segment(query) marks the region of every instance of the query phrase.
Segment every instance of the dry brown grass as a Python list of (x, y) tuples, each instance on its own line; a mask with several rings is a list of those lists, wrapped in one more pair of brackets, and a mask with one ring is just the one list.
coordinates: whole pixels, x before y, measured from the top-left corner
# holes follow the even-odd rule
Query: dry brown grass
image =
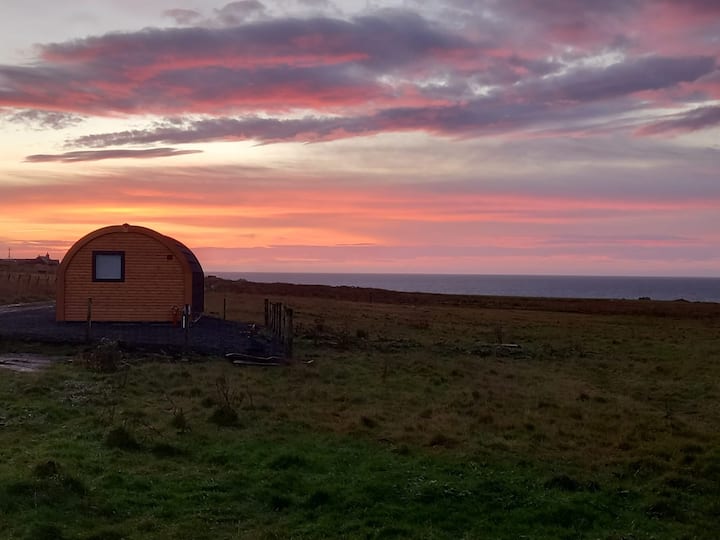
[(13, 303), (46, 300), (50, 300), (55, 298), (55, 274), (51, 273), (46, 273), (0, 270), (0, 304), (9, 304)]
[[(423, 304), (424, 295), (417, 295), (413, 304), (362, 302), (310, 296), (271, 296), (272, 301), (284, 301), (295, 309), (298, 357), (302, 360), (314, 360), (316, 368), (298, 369), (296, 377), (290, 375), (282, 392), (301, 405), (281, 412), (296, 420), (334, 432), (359, 433), (398, 444), (460, 449), (481, 454), (501, 450), (513, 454), (594, 464), (628, 463), (652, 456), (666, 463), (683, 458), (682, 448), (691, 445), (707, 448), (719, 442), (713, 425), (720, 412), (720, 368), (713, 351), (720, 350), (720, 306), (713, 304), (688, 305), (669, 302), (634, 302), (626, 312), (598, 309), (592, 301), (583, 303), (593, 314), (551, 310), (556, 302), (548, 301), (545, 311), (538, 299), (531, 309), (482, 307), (482, 299), (471, 305), (431, 302)], [(234, 292), (228, 284), (223, 291), (208, 291), (208, 310), (220, 313), (225, 297), (229, 318), (262, 323), (264, 295)], [(499, 340), (521, 344), (522, 354), (504, 357), (490, 346)]]

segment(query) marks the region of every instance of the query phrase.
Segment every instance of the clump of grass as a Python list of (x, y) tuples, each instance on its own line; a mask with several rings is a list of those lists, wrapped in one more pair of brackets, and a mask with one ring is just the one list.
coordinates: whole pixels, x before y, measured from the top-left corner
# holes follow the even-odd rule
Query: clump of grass
[(172, 427), (176, 428), (179, 432), (184, 433), (190, 429), (188, 421), (183, 409), (178, 409), (173, 413), (173, 417), (170, 423)]
[(684, 522), (686, 520), (686, 516), (684, 512), (675, 501), (664, 499), (659, 499), (647, 506), (645, 512), (648, 517), (661, 520), (671, 520), (680, 522)]
[(284, 495), (275, 493), (270, 496), (269, 501), (269, 505), (272, 511), (276, 512), (280, 512), (289, 508), (292, 504), (292, 499)]
[(27, 540), (63, 540), (66, 538), (61, 530), (58, 526), (51, 524), (37, 524), (31, 528), (27, 536)]
[(572, 492), (581, 491), (581, 483), (575, 479), (565, 474), (561, 474), (553, 477), (545, 482), (543, 485), (546, 489), (557, 489), (563, 491)]
[(402, 444), (392, 449), (392, 452), (398, 455), (405, 456), (410, 455), (410, 449), (406, 444)]
[(110, 430), (107, 434), (105, 440), (105, 445), (109, 448), (116, 448), (124, 450), (139, 450), (141, 446), (132, 433), (123, 426), (119, 426)]
[(52, 460), (47, 461), (36, 464), (33, 470), (33, 475), (38, 478), (47, 478), (59, 475), (60, 471), (60, 467), (58, 463)]
[(292, 468), (304, 468), (307, 464), (306, 460), (301, 456), (294, 454), (281, 454), (269, 462), (268, 467), (274, 470), (284, 470)]
[(310, 495), (305, 503), (307, 507), (312, 508), (317, 508), (324, 505), (328, 504), (331, 500), (332, 497), (328, 491), (321, 489), (315, 491)]
[(452, 448), (458, 445), (458, 441), (441, 433), (437, 433), (429, 441), (428, 445), (434, 447), (439, 447)]
[(210, 408), (216, 405), (217, 405), (217, 403), (213, 397), (207, 396), (200, 403), (201, 406), (205, 408)]
[(43, 485), (48, 488), (59, 488), (63, 491), (69, 492), (81, 496), (85, 495), (87, 491), (85, 484), (80, 480), (72, 476), (62, 473), (60, 464), (53, 460), (37, 463), (33, 469), (33, 476)]
[(185, 453), (184, 451), (168, 443), (158, 443), (151, 448), (151, 452), (158, 458), (165, 458), (176, 457), (184, 455)]
[(224, 374), (216, 379), (216, 389), (219, 404), (215, 409), (209, 418), (209, 421), (221, 427), (237, 427), (239, 424), (239, 416), (236, 409), (243, 401), (244, 395), (235, 389), (231, 387), (230, 383)]

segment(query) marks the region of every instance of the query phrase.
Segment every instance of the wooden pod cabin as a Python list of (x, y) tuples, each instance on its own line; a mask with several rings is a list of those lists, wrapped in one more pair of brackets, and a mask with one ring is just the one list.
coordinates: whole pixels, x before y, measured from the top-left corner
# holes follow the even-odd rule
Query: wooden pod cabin
[(184, 244), (148, 228), (124, 224), (99, 229), (78, 240), (66, 254), (59, 267), (57, 277), (56, 315), (57, 321), (86, 321), (91, 298), (91, 315), (93, 321), (145, 321), (149, 322), (174, 321), (185, 305), (189, 305), (193, 314), (200, 314), (204, 309), (204, 272), (197, 258)]

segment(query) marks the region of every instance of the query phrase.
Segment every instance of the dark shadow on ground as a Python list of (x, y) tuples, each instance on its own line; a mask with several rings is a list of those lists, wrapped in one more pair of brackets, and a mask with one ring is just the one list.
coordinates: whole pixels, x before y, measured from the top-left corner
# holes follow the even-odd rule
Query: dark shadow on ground
[[(279, 347), (266, 337), (256, 331), (256, 326), (204, 316), (191, 325), (186, 337), (184, 328), (168, 323), (124, 323), (92, 322), (90, 340), (97, 341), (104, 338), (116, 341), (125, 347), (173, 353), (186, 351), (207, 354), (241, 353), (261, 357), (277, 356), (281, 354)], [(51, 343), (87, 343), (87, 324), (83, 322), (56, 322), (55, 317), (55, 308), (53, 303), (0, 306), (0, 337), (8, 339), (33, 340)]]

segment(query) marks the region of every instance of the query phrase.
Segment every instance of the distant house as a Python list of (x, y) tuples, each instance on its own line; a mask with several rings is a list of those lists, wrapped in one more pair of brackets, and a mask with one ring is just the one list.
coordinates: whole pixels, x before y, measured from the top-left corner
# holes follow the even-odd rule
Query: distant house
[(53, 273), (59, 264), (59, 261), (50, 257), (49, 252), (45, 255), (39, 255), (33, 259), (16, 259), (14, 258), (0, 259), (0, 270), (13, 272), (34, 273), (43, 273), (41, 274)]
[(204, 311), (204, 272), (196, 256), (182, 243), (148, 228), (124, 224), (99, 229), (83, 237), (74, 244), (62, 260), (57, 275), (56, 317), (58, 321), (86, 321), (91, 298), (92, 320), (97, 321), (173, 321), (187, 304), (195, 315)]

